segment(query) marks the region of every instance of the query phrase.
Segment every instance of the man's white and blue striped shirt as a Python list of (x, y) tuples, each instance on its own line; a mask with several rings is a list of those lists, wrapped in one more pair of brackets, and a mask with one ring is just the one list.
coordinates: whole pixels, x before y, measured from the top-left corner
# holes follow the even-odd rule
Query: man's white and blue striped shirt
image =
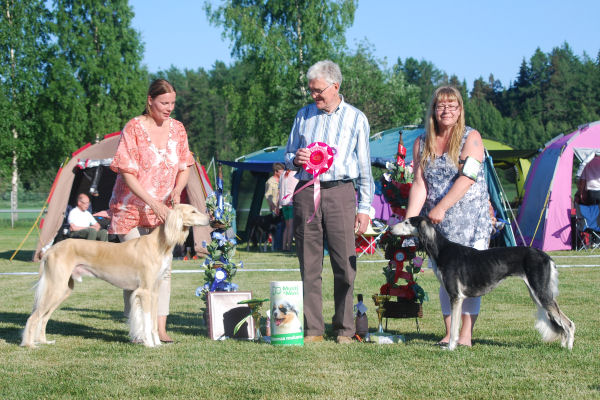
[(293, 163), (296, 151), (300, 148), (304, 148), (314, 142), (323, 142), (334, 148), (336, 152), (332, 166), (327, 172), (319, 175), (319, 179), (323, 182), (339, 180), (355, 180), (358, 191), (358, 211), (364, 213), (368, 213), (373, 198), (374, 186), (371, 170), (369, 139), (370, 128), (367, 118), (360, 110), (345, 102), (342, 97), (341, 102), (334, 112), (329, 114), (318, 109), (314, 103), (302, 108), (297, 114), (287, 144), (285, 157), (286, 167), (290, 169), (298, 170), (296, 177), (302, 181), (311, 180), (313, 177), (303, 169), (299, 169)]

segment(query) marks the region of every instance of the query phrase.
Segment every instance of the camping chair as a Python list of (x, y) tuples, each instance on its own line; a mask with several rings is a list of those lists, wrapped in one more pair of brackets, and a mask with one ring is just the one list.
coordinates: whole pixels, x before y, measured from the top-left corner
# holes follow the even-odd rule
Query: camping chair
[(378, 247), (378, 245), (383, 235), (388, 230), (388, 226), (378, 220), (374, 219), (375, 213), (375, 209), (371, 206), (369, 213), (370, 221), (366, 231), (357, 239), (357, 248), (358, 258), (365, 254), (377, 254), (385, 258), (384, 255)]
[(600, 249), (600, 205), (585, 205), (576, 203), (576, 219), (575, 223), (576, 231), (576, 236), (575, 240), (576, 246), (576, 250)]

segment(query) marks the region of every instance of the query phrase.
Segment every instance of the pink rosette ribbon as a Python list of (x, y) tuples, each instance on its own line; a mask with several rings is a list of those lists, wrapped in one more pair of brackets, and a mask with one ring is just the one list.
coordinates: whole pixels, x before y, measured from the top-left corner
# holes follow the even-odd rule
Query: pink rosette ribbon
[(293, 195), (294, 195), (310, 185), (314, 184), (314, 211), (311, 217), (307, 220), (307, 224), (311, 222), (315, 215), (320, 201), (320, 181), (318, 177), (321, 174), (329, 170), (333, 162), (334, 157), (336, 153), (335, 149), (322, 142), (313, 142), (306, 147), (310, 152), (309, 161), (302, 166), (308, 173), (313, 175), (313, 179), (308, 182), (296, 191)]

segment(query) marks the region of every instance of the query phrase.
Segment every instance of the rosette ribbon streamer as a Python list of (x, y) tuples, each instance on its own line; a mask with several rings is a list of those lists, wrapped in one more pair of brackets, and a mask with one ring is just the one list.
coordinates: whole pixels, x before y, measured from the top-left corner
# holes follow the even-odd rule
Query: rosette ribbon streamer
[(223, 166), (219, 165), (219, 169), (218, 176), (216, 180), (216, 208), (214, 212), (214, 216), (217, 221), (220, 221), (223, 215), (224, 209), (223, 183), (222, 167)]
[(211, 292), (216, 290), (227, 277), (227, 275), (226, 271), (222, 268), (217, 268), (214, 277), (210, 290)]
[(396, 162), (398, 166), (400, 166), (404, 167), (405, 165), (405, 159), (407, 150), (404, 146), (402, 135), (402, 131), (400, 129), (399, 133), (398, 150), (397, 148)]
[(304, 170), (313, 175), (313, 179), (308, 182), (296, 191), (293, 195), (294, 195), (309, 186), (314, 184), (314, 192), (313, 196), (314, 200), (314, 210), (312, 216), (305, 222), (310, 223), (313, 219), (316, 213), (320, 200), (320, 184), (319, 175), (329, 170), (333, 162), (334, 157), (336, 154), (336, 150), (325, 143), (321, 142), (313, 142), (306, 147), (310, 152), (309, 161), (303, 165)]

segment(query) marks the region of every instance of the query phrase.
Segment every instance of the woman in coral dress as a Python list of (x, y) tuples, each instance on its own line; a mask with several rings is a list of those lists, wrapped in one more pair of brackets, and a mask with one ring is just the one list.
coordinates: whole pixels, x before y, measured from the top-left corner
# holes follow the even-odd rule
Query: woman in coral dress
[[(181, 194), (187, 183), (189, 172), (189, 166), (193, 165), (194, 160), (188, 146), (187, 134), (183, 124), (169, 117), (175, 106), (176, 92), (172, 85), (165, 80), (159, 79), (151, 83), (148, 92), (146, 108), (144, 114), (129, 121), (123, 129), (117, 151), (109, 168), (118, 173), (109, 205), (111, 220), (109, 233), (117, 234), (122, 242), (149, 233), (156, 227), (164, 223), (170, 207), (179, 203)], [(169, 313), (170, 291), (170, 267), (169, 272), (160, 283), (158, 303), (158, 328), (160, 340), (166, 343), (173, 342), (166, 331), (166, 320)], [(131, 291), (124, 290), (125, 314), (129, 313)]]

